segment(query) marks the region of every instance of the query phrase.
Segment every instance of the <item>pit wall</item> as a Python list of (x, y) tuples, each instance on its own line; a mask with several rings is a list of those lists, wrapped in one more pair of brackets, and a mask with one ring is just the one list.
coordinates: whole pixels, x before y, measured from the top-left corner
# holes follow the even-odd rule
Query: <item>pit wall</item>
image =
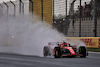
[(100, 37), (67, 37), (66, 37), (68, 41), (69, 39), (69, 41), (73, 39), (74, 40), (78, 39), (84, 42), (87, 48), (100, 48)]

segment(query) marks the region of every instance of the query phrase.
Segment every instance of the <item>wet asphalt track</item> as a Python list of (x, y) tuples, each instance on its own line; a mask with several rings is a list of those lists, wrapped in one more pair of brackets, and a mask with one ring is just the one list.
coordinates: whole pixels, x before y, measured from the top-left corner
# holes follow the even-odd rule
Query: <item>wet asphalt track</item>
[(78, 57), (74, 58), (67, 58), (69, 57), (65, 58), (55, 58), (57, 59), (49, 57), (46, 58), (42, 57), (31, 56), (27, 56), (12, 54), (0, 54), (0, 67), (100, 67), (100, 54), (94, 53), (90, 53), (88, 57), (86, 58), (82, 58)]

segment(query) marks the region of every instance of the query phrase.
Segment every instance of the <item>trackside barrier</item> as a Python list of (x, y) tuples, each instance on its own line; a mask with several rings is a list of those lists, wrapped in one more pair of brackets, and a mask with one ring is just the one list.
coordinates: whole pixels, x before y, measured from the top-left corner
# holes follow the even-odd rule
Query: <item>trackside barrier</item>
[(70, 41), (71, 40), (80, 40), (84, 42), (87, 48), (100, 48), (100, 37), (66, 37), (66, 39)]
[(100, 36), (99, 38), (99, 49), (100, 47)]

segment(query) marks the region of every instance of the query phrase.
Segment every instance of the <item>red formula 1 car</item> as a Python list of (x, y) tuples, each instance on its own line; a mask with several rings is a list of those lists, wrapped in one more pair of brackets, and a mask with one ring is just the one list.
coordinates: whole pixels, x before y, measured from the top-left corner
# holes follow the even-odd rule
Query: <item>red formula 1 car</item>
[[(78, 49), (74, 46), (72, 46), (68, 43), (64, 42), (60, 43), (55, 42), (52, 42), (48, 43), (48, 46), (44, 46), (43, 51), (44, 56), (51, 56), (52, 55), (56, 58), (58, 58), (66, 56), (75, 56), (86, 57), (88, 54), (87, 50), (86, 52), (86, 47), (84, 46), (80, 46)], [(55, 45), (57, 46), (54, 46)]]

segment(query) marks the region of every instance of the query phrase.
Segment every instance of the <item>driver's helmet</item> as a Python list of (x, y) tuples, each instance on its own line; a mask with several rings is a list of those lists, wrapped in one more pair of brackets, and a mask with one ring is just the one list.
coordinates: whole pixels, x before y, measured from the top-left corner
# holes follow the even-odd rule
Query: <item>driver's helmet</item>
[(59, 42), (57, 42), (58, 47), (59, 46)]
[(63, 39), (63, 43), (66, 43), (65, 40), (66, 39)]
[(63, 39), (63, 43), (65, 40), (66, 39)]

